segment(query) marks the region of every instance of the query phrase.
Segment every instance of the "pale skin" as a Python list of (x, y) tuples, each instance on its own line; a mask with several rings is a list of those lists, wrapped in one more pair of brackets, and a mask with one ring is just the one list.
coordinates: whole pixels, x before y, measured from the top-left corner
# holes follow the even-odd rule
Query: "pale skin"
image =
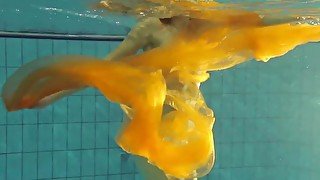
[(179, 29), (186, 25), (188, 21), (188, 18), (182, 17), (175, 17), (170, 25), (165, 25), (157, 18), (150, 17), (145, 19), (132, 29), (123, 42), (112, 52), (105, 58), (108, 60), (115, 60), (120, 59), (124, 57), (136, 54), (139, 49), (143, 49), (143, 52), (154, 48), (159, 47), (169, 42), (179, 31)]

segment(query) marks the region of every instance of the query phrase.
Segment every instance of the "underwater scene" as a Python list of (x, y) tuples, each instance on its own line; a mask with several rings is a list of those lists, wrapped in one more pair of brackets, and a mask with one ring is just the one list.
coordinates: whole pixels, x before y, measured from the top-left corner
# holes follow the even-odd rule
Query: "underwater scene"
[(319, 140), (320, 110), (320, 69), (318, 59), (320, 52), (320, 0), (268, 0), (224, 0), (83, 0), (79, 1), (61, 0), (52, 1), (40, 0), (23, 1), (19, 0), (10, 1), (0, 0), (0, 180), (58, 179), (161, 180), (320, 180), (320, 144)]

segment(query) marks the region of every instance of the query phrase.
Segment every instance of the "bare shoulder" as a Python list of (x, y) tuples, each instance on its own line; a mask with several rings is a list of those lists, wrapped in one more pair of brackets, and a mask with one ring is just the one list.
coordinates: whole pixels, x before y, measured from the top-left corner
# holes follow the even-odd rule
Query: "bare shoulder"
[(133, 37), (137, 38), (141, 40), (141, 38), (145, 38), (151, 35), (155, 32), (159, 30), (160, 29), (162, 25), (159, 19), (157, 18), (149, 17), (147, 18), (139, 19), (139, 21), (134, 27), (128, 35), (128, 36), (132, 38)]
[(140, 19), (140, 20), (137, 25), (140, 27), (151, 28), (157, 28), (162, 26), (162, 24), (158, 18), (152, 17), (148, 17), (146, 18)]
[(160, 18), (152, 17), (145, 17), (147, 18), (142, 18), (141, 17), (140, 22), (144, 23), (157, 24), (161, 24), (160, 20), (158, 19)]

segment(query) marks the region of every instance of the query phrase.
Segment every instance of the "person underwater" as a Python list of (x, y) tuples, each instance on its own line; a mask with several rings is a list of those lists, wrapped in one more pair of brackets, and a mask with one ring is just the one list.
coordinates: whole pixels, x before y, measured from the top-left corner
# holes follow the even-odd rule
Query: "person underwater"
[[(116, 139), (119, 146), (128, 153), (144, 158), (142, 165), (147, 161), (163, 172), (164, 178), (170, 178), (189, 179), (201, 177), (209, 173), (214, 163), (215, 158), (213, 128), (215, 119), (213, 111), (207, 106), (199, 88), (200, 84), (209, 78), (208, 72), (230, 68), (252, 59), (264, 61), (283, 55), (297, 46), (310, 42), (320, 42), (320, 26), (296, 23), (296, 18), (280, 18), (274, 21), (253, 12), (239, 12), (233, 13), (228, 9), (224, 19), (216, 19), (210, 17), (221, 17), (224, 13), (213, 11), (208, 11), (198, 18), (190, 17), (186, 15), (173, 16), (167, 19), (150, 17), (137, 24), (115, 51), (111, 53), (103, 60), (94, 57), (73, 55), (61, 56), (52, 56), (35, 60), (24, 65), (8, 78), (2, 90), (2, 96), (7, 109), (11, 111), (45, 106), (77, 90), (87, 87), (96, 87), (110, 101), (119, 103), (126, 115), (124, 124)], [(142, 53), (136, 54), (139, 49), (145, 49)]]

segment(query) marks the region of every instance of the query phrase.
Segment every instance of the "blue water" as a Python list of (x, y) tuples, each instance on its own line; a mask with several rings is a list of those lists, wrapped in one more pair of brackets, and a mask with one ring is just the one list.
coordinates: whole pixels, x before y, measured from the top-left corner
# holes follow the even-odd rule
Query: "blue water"
[[(222, 180), (320, 180), (320, 129), (320, 63), (318, 59), (320, 52), (320, 44), (310, 44), (302, 46), (282, 57), (266, 63), (251, 61), (232, 69), (212, 73), (210, 80), (201, 86), (209, 106), (215, 110), (216, 122), (214, 129), (217, 155), (215, 167), (210, 174), (202, 179)], [(37, 179), (95, 179), (122, 180), (141, 179), (130, 156), (118, 148), (113, 139), (121, 124), (122, 113), (117, 105), (109, 102), (98, 92), (92, 89), (88, 89), (61, 100), (45, 109), (37, 110), (26, 110), (8, 114), (0, 103), (0, 180)], [(24, 15), (14, 15), (13, 3), (0, 6), (1, 13), (7, 12), (5, 16), (0, 16), (0, 30), (17, 31), (21, 30), (69, 32), (74, 33), (117, 34), (125, 34), (135, 21), (131, 18), (119, 17), (120, 24), (115, 22), (113, 17), (108, 17), (104, 19), (84, 18), (77, 15), (73, 16), (68, 19), (58, 13), (52, 16), (52, 22), (44, 19), (50, 16), (47, 11), (32, 9), (28, 6), (19, 5), (19, 12), (25, 12), (27, 17), (34, 21), (23, 21)], [(61, 40), (41, 40), (0, 38), (0, 88), (8, 76), (24, 63), (38, 57), (55, 54), (82, 54), (103, 57), (118, 46), (118, 42), (73, 41)], [(61, 0), (57, 3), (77, 12), (83, 12), (81, 4), (74, 5), (69, 1)], [(39, 1), (38, 4), (46, 5), (46, 1)], [(52, 1), (50, 7), (57, 6)], [(36, 14), (39, 19), (32, 19)]]

